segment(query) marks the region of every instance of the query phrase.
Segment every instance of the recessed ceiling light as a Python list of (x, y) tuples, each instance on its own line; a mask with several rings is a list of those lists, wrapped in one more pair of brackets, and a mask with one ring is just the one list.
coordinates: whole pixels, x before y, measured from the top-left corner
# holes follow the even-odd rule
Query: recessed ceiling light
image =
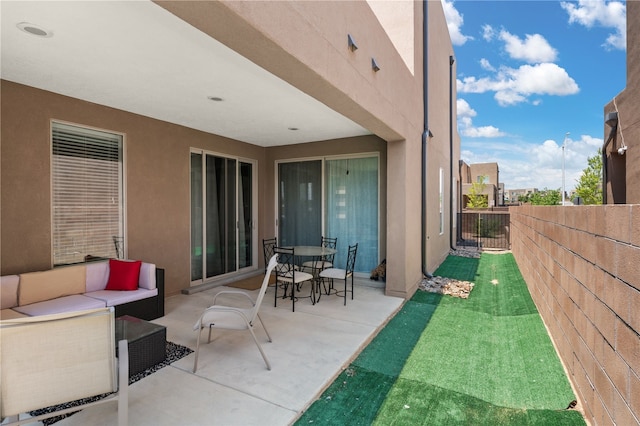
[(295, 131), (299, 130), (299, 128), (295, 127), (288, 127), (288, 130)]
[(40, 37), (48, 38), (53, 36), (53, 32), (45, 29), (37, 25), (26, 22), (21, 22), (16, 25), (19, 29), (29, 34)]
[(218, 102), (223, 101), (223, 98), (212, 96), (208, 96), (208, 99), (212, 101)]

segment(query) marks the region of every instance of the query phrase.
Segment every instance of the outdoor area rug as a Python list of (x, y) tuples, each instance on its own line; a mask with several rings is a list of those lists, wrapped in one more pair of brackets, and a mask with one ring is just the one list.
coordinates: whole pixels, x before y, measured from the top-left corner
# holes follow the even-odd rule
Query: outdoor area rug
[[(193, 352), (190, 348), (167, 341), (166, 344), (166, 356), (165, 360), (134, 375), (129, 378), (129, 385), (130, 385), (155, 372), (188, 355)], [(93, 397), (71, 402), (61, 405), (44, 408), (30, 412), (30, 416), (36, 416), (95, 401), (102, 399), (110, 395), (110, 393), (99, 395)], [(75, 412), (49, 418), (42, 421), (43, 425), (51, 425), (78, 412)]]
[[(239, 289), (250, 290), (250, 291), (260, 289), (264, 278), (264, 273), (255, 276), (243, 279), (226, 284), (225, 286)], [(270, 276), (270, 284), (275, 283), (275, 276)]]
[(575, 397), (544, 326), (511, 254), (484, 254), (478, 259), (449, 256), (434, 275), (475, 282), (475, 286), (468, 299), (463, 299), (418, 291), (360, 354), (298, 420), (297, 425), (310, 424), (382, 425), (401, 424), (547, 425), (551, 424), (584, 425), (583, 417), (578, 411), (566, 409)]

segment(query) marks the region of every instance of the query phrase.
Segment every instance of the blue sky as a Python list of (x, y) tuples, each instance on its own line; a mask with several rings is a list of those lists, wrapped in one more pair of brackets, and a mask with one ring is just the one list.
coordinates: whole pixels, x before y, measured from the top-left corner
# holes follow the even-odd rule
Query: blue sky
[(565, 157), (565, 188), (570, 192), (587, 164), (587, 158), (595, 156), (604, 139), (604, 106), (626, 87), (626, 5), (625, 1), (585, 0), (568, 2), (547, 0), (527, 1), (442, 0), (454, 49), (457, 67), (458, 127), (461, 138), (461, 158), (468, 163), (498, 162), (501, 180), (507, 189), (535, 187), (539, 189), (560, 189), (562, 185), (562, 147), (567, 131)]

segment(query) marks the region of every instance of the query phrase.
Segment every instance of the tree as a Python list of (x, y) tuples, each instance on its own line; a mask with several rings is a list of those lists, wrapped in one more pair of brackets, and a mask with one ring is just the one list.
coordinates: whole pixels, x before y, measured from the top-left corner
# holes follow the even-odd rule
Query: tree
[(561, 204), (561, 190), (553, 190), (545, 188), (541, 191), (530, 193), (520, 199), (524, 203), (529, 203), (533, 205), (554, 205)]
[(474, 182), (471, 187), (467, 196), (468, 200), (466, 206), (466, 207), (470, 209), (477, 208), (488, 208), (488, 197), (483, 194), (486, 186), (484, 176), (478, 176), (478, 182)]
[(582, 204), (602, 204), (603, 196), (602, 187), (603, 189), (602, 158), (602, 150), (600, 147), (596, 155), (588, 158), (588, 166), (583, 171), (579, 179), (577, 180), (576, 193), (582, 200)]

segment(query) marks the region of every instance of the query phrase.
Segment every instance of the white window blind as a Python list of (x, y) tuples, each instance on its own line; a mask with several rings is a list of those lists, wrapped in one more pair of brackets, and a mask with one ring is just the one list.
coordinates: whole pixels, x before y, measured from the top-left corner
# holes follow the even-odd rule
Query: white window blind
[(85, 262), (92, 257), (117, 257), (114, 239), (122, 240), (124, 226), (123, 221), (123, 186), (122, 135), (115, 134), (54, 122), (52, 126), (52, 190), (53, 260), (55, 265)]

